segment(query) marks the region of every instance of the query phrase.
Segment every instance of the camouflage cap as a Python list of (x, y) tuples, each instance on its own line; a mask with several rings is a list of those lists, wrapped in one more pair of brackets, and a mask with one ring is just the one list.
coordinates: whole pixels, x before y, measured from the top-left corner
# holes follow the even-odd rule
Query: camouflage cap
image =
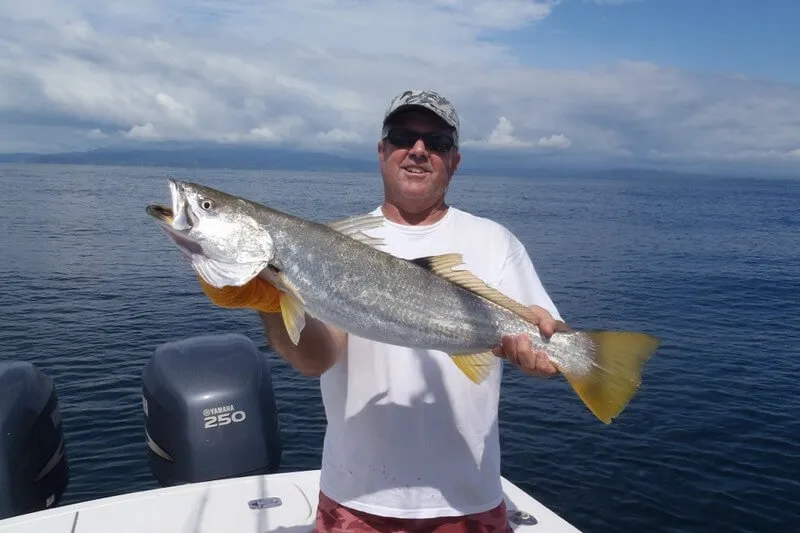
[(409, 107), (422, 107), (432, 112), (445, 122), (449, 126), (453, 129), (453, 135), (456, 147), (458, 145), (458, 140), (460, 125), (459, 118), (451, 102), (442, 96), (435, 92), (426, 90), (406, 90), (398, 95), (391, 101), (384, 114), (383, 127), (383, 136), (387, 133), (387, 123), (392, 116), (398, 112)]

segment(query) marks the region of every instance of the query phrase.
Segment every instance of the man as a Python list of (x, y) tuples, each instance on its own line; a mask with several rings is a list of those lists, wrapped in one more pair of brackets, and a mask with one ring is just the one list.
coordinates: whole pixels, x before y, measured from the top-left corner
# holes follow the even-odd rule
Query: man
[[(317, 531), (360, 531), (393, 530), (416, 531), (506, 531), (508, 527), (500, 480), (500, 455), (497, 420), (503, 357), (527, 373), (546, 377), (557, 373), (544, 352), (534, 352), (526, 336), (504, 337), (495, 349), (498, 369), (480, 386), (467, 379), (446, 354), (383, 344), (352, 336), (308, 317), (298, 346), (292, 344), (283, 324), (274, 288), (259, 278), (242, 288), (227, 288), (222, 291), (203, 286), (210, 298), (222, 306), (259, 308), (270, 346), (303, 374), (319, 377), (328, 424), (323, 449)], [(450, 101), (431, 91), (406, 91), (394, 98), (386, 111), (377, 152), (384, 186), (384, 203), (374, 211), (385, 215), (385, 225), (370, 233), (386, 242), (383, 250), (405, 259), (454, 252), (463, 254), (465, 268), (513, 298), (533, 308), (544, 336), (566, 327), (540, 281), (524, 247), (505, 227), (448, 205), (444, 196), (460, 162), (458, 117)]]

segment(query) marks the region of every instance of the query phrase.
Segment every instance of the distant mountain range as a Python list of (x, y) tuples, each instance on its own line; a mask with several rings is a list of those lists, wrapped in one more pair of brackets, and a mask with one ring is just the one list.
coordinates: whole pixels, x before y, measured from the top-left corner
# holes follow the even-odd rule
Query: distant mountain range
[[(165, 144), (145, 148), (105, 147), (86, 151), (42, 154), (30, 153), (0, 154), (0, 162), (14, 162), (23, 163), (146, 166), (185, 168), (265, 169), (270, 170), (317, 170), (337, 172), (377, 172), (377, 153), (364, 151), (341, 155), (323, 152), (315, 152), (285, 148), (274, 148), (233, 145), (186, 145)], [(529, 155), (475, 152), (463, 149), (464, 155), (460, 169), (460, 173), (489, 173), (498, 172), (529, 175), (537, 165), (535, 160)]]
[(156, 166), (186, 168), (211, 168), (307, 170), (356, 171), (375, 169), (375, 161), (331, 154), (279, 149), (244, 147), (246, 146), (195, 146), (191, 147), (124, 148), (100, 148), (88, 151), (41, 154), (32, 153), (0, 154), (0, 162), (103, 165), (140, 166)]
[[(377, 154), (373, 151), (365, 151), (348, 154), (338, 154), (283, 148), (258, 147), (242, 145), (187, 145), (163, 143), (146, 147), (104, 147), (82, 152), (0, 154), (0, 163), (66, 164), (187, 168), (253, 169), (345, 172), (377, 172)], [(462, 149), (464, 156), (458, 173), (469, 174), (519, 176), (600, 175), (621, 177), (646, 174), (652, 177), (675, 176), (693, 177), (713, 175), (764, 176), (759, 170), (740, 167), (732, 173), (723, 169), (711, 170), (690, 168), (656, 169), (645, 165), (637, 166), (609, 163), (602, 171), (597, 164), (588, 164), (564, 158), (549, 157), (545, 154), (490, 152)]]

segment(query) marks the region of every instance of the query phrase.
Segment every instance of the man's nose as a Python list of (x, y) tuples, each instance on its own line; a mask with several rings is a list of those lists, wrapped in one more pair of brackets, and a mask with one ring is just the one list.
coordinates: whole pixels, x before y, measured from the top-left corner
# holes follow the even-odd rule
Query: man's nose
[(409, 153), (416, 156), (428, 156), (428, 151), (422, 139), (417, 139), (413, 146), (409, 149)]

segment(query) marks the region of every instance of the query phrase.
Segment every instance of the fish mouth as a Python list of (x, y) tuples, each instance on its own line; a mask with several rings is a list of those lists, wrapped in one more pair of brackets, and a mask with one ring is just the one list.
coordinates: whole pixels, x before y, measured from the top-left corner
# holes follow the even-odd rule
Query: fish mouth
[(174, 213), (172, 208), (157, 204), (151, 204), (146, 207), (147, 214), (153, 217), (163, 223), (167, 224), (171, 226), (174, 221)]
[(151, 204), (146, 207), (146, 213), (157, 220), (170, 238), (177, 244), (181, 252), (190, 257), (203, 254), (202, 245), (190, 236), (191, 229), (197, 221), (189, 206), (181, 183), (169, 178), (169, 184), (172, 202), (172, 207), (158, 204)]
[(184, 183), (170, 178), (168, 182), (170, 193), (172, 206), (170, 207), (158, 204), (152, 204), (146, 207), (146, 212), (160, 222), (165, 228), (174, 232), (188, 232), (198, 221), (197, 217), (193, 213), (188, 201)]

